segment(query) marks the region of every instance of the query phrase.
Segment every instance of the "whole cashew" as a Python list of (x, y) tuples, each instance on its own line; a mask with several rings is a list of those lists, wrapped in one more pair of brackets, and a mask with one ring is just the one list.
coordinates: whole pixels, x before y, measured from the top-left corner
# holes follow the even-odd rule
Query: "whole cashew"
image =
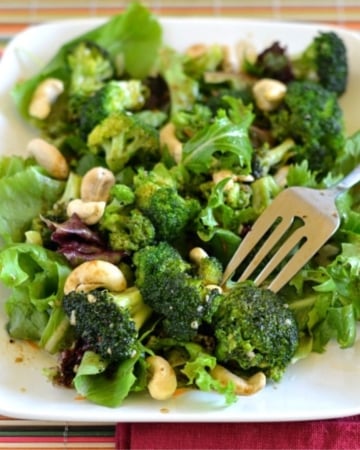
[(245, 183), (249, 183), (254, 181), (254, 177), (250, 174), (251, 175), (239, 174), (235, 174), (231, 171), (227, 169), (223, 169), (213, 173), (212, 178), (214, 183), (216, 184), (227, 178), (229, 178), (229, 179), (224, 188), (224, 191), (229, 190), (233, 187), (235, 182)]
[(222, 287), (216, 284), (208, 284), (204, 287), (208, 290), (211, 291), (217, 290), (220, 295), (221, 293), (222, 295), (223, 291)]
[(111, 187), (115, 184), (115, 177), (111, 171), (103, 167), (94, 167), (84, 174), (81, 185), (81, 199), (84, 201), (93, 201), (97, 202), (102, 201), (107, 201), (109, 197)]
[(119, 292), (125, 290), (127, 287), (126, 279), (122, 271), (114, 264), (101, 260), (93, 260), (91, 261), (86, 261), (75, 268), (69, 275), (65, 281), (64, 288), (64, 293), (67, 294), (73, 291), (78, 291), (88, 292), (97, 288), (102, 287), (114, 292)]
[(160, 142), (161, 146), (167, 146), (170, 154), (173, 158), (176, 163), (180, 162), (182, 155), (182, 144), (180, 140), (178, 140), (175, 134), (175, 126), (173, 123), (169, 122), (160, 129)]
[(203, 259), (208, 257), (209, 256), (207, 252), (203, 249), (200, 247), (195, 247), (191, 249), (189, 255), (190, 260), (196, 264), (196, 265), (200, 265), (200, 261)]
[(263, 372), (258, 372), (247, 379), (239, 377), (224, 367), (218, 364), (211, 372), (211, 374), (216, 380), (220, 381), (223, 385), (227, 385), (228, 382), (233, 382), (235, 389), (236, 395), (241, 395), (245, 396), (254, 394), (266, 386), (266, 377)]
[(151, 376), (147, 386), (151, 397), (157, 400), (165, 400), (171, 397), (174, 393), (177, 387), (177, 382), (176, 375), (173, 369), (167, 360), (157, 355), (151, 355), (146, 360), (149, 365), (149, 369)]
[(37, 87), (34, 92), (33, 96), (29, 105), (29, 115), (36, 118), (41, 119), (45, 119), (50, 114), (52, 105), (61, 94), (64, 90), (64, 84), (61, 80), (54, 78), (49, 78), (42, 81)]
[(100, 220), (104, 213), (106, 202), (104, 201), (84, 201), (80, 199), (73, 199), (68, 203), (67, 208), (67, 214), (70, 218), (73, 214), (77, 214), (80, 219), (87, 225), (92, 225), (96, 223)]
[(46, 169), (49, 174), (55, 178), (60, 179), (67, 179), (69, 172), (69, 167), (65, 158), (62, 154), (56, 147), (51, 144), (40, 138), (34, 138), (28, 143), (27, 147), (27, 151), (29, 155), (34, 157), (39, 165)]
[(228, 190), (232, 188), (234, 184), (234, 180), (235, 176), (233, 172), (227, 169), (223, 169), (213, 173), (212, 177), (215, 184), (217, 184), (221, 181), (227, 178), (229, 178), (229, 179), (224, 188), (224, 190)]
[(277, 80), (273, 79), (264, 78), (256, 82), (253, 86), (253, 92), (255, 99), (258, 108), (264, 111), (270, 111), (276, 108), (282, 100), (286, 94), (287, 88), (285, 84)]

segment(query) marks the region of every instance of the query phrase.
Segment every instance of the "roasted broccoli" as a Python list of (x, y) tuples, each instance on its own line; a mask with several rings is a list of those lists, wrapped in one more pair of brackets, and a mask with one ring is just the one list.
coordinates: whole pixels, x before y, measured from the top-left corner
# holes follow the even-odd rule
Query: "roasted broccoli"
[(106, 164), (112, 171), (117, 172), (121, 170), (131, 160), (137, 159), (145, 165), (150, 162), (157, 159), (159, 151), (159, 142), (158, 131), (152, 127), (141, 122), (131, 115), (121, 112), (117, 112), (108, 116), (93, 129), (88, 136), (88, 144), (91, 151), (104, 156)]
[(81, 107), (81, 111), (79, 121), (81, 134), (85, 139), (95, 126), (112, 113), (127, 110), (136, 110), (141, 109), (145, 102), (145, 89), (140, 80), (111, 80), (105, 84), (84, 102)]
[(223, 272), (223, 268), (221, 263), (216, 257), (212, 256), (205, 256), (199, 261), (197, 269), (197, 275), (207, 284), (220, 285), (222, 280)]
[(99, 354), (105, 361), (115, 362), (134, 357), (139, 352), (139, 331), (151, 314), (151, 308), (144, 303), (141, 295), (138, 289), (134, 287), (129, 287), (125, 291), (113, 293), (106, 289), (96, 289), (89, 292), (82, 292), (72, 291), (63, 297), (63, 307), (75, 329), (76, 336), (86, 343), (87, 349)]
[(348, 67), (346, 46), (339, 35), (331, 31), (320, 32), (300, 55), (292, 60), (292, 65), (294, 73), (296, 79), (303, 80), (315, 80), (324, 88), (335, 93), (339, 96), (345, 92), (348, 78)]
[(199, 210), (199, 202), (195, 199), (182, 197), (174, 185), (167, 184), (168, 181), (158, 177), (156, 173), (152, 171), (139, 171), (134, 180), (135, 195), (136, 199), (135, 204), (146, 217), (148, 217), (155, 227), (156, 235), (159, 240), (164, 240), (171, 241), (180, 236), (190, 222), (196, 215)]
[(238, 369), (251, 372), (260, 370), (273, 380), (279, 381), (293, 357), (298, 344), (298, 327), (292, 312), (282, 301), (278, 295), (269, 290), (251, 285), (247, 283), (238, 283), (225, 291), (217, 309), (213, 315), (212, 324), (216, 341), (215, 353), (219, 362), (230, 365), (235, 365)]
[(137, 209), (133, 208), (129, 210), (120, 208), (119, 210), (112, 210), (111, 207), (105, 209), (105, 212), (99, 224), (101, 230), (106, 231), (111, 249), (129, 252), (136, 251), (145, 246), (153, 243), (155, 239), (155, 229), (151, 221)]
[(87, 96), (92, 94), (103, 86), (103, 83), (113, 77), (115, 73), (115, 69), (109, 55), (105, 49), (101, 47), (93, 41), (80, 41), (68, 50), (66, 57), (68, 68), (70, 72), (70, 83), (69, 94), (83, 95)]
[(292, 157), (293, 148), (295, 147), (295, 143), (293, 139), (287, 137), (284, 141), (273, 147), (269, 147), (268, 145), (264, 145), (259, 148), (255, 149), (253, 156), (252, 163), (252, 175), (257, 178), (268, 175), (271, 171), (276, 170), (279, 166), (283, 166), (286, 161)]
[(177, 250), (165, 242), (161, 242), (157, 245), (149, 246), (142, 249), (135, 253), (133, 260), (135, 268), (136, 285), (140, 291), (144, 300), (162, 319), (161, 325), (166, 336), (182, 341), (191, 341), (196, 335), (202, 323), (209, 320), (216, 305), (216, 299), (219, 295), (219, 290), (207, 287), (207, 283), (201, 278), (192, 274), (190, 264), (185, 261)]
[(155, 236), (155, 230), (153, 225), (150, 220), (135, 207), (135, 195), (132, 189), (125, 184), (117, 183), (111, 189), (110, 194), (110, 198), (107, 204), (103, 215), (99, 223), (100, 230), (105, 233), (110, 244), (110, 247), (116, 250), (122, 250), (129, 253), (138, 250), (142, 247), (153, 243)]
[(180, 141), (185, 142), (193, 136), (199, 131), (209, 124), (212, 119), (212, 113), (211, 109), (207, 106), (199, 103), (196, 103), (191, 110), (181, 110), (175, 113), (172, 119), (172, 123), (175, 125), (176, 135)]
[(281, 105), (277, 110), (268, 114), (271, 125), (271, 131), (274, 137), (280, 142), (287, 138), (292, 138), (297, 145), (293, 149), (296, 163), (307, 159), (310, 170), (317, 170), (321, 174), (325, 174), (331, 169), (336, 158), (343, 150), (345, 139), (344, 118), (336, 94), (325, 89), (317, 83), (310, 81), (294, 81), (288, 85), (288, 89)]

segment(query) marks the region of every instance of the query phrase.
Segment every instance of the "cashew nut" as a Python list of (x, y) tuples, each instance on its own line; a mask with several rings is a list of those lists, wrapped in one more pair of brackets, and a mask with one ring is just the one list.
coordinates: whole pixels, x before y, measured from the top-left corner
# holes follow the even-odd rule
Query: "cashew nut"
[(29, 115), (36, 118), (41, 119), (45, 119), (50, 114), (52, 105), (61, 94), (64, 90), (64, 84), (61, 80), (54, 78), (47, 78), (39, 84), (35, 90), (29, 105)]
[(236, 45), (236, 54), (238, 63), (238, 67), (243, 67), (245, 62), (248, 63), (254, 64), (256, 62), (258, 55), (258, 51), (254, 44), (252, 43), (248, 40), (240, 40)]
[(222, 287), (216, 284), (208, 284), (204, 287), (208, 290), (211, 291), (217, 290), (219, 294), (222, 294), (223, 290)]
[[(231, 66), (229, 53), (229, 48), (226, 46), (222, 46), (218, 44), (214, 44), (210, 46), (200, 43), (189, 46), (186, 50), (186, 54), (191, 58), (200, 58), (204, 56), (210, 51), (216, 49), (219, 53), (221, 57), (221, 60), (218, 65), (227, 70), (231, 70)], [(217, 67), (213, 67), (214, 71)]]
[(27, 147), (27, 151), (29, 155), (34, 157), (39, 165), (46, 169), (49, 174), (55, 178), (60, 179), (67, 179), (69, 172), (69, 167), (67, 162), (65, 158), (62, 154), (56, 147), (51, 144), (40, 138), (34, 138), (28, 143)]
[(78, 291), (88, 292), (97, 288), (102, 287), (114, 292), (119, 292), (125, 290), (127, 287), (126, 279), (122, 271), (115, 265), (106, 261), (100, 260), (91, 260), (83, 263), (76, 267), (69, 275), (65, 281), (64, 288), (64, 293), (67, 294), (73, 291)]
[(207, 252), (203, 249), (200, 247), (195, 247), (191, 249), (189, 255), (190, 260), (196, 264), (196, 265), (200, 265), (200, 261), (203, 259), (208, 257), (209, 256)]
[(204, 44), (200, 43), (196, 44), (194, 44), (189, 47), (186, 49), (186, 53), (189, 57), (193, 58), (197, 58), (202, 56), (207, 53), (208, 48), (209, 47)]
[(182, 153), (182, 144), (180, 140), (178, 140), (175, 134), (175, 126), (173, 123), (169, 122), (161, 128), (159, 136), (160, 140), (160, 146), (167, 146), (170, 154), (173, 158), (176, 163), (178, 163), (181, 161)]
[(214, 183), (217, 184), (223, 180), (227, 178), (230, 178), (224, 187), (224, 191), (229, 190), (234, 187), (234, 183), (236, 182), (243, 183), (250, 183), (254, 181), (254, 177), (250, 174), (235, 174), (231, 171), (227, 169), (224, 169), (217, 171), (212, 174), (212, 178)]
[(213, 173), (212, 178), (214, 183), (217, 184), (223, 180), (227, 178), (229, 178), (229, 179), (224, 188), (224, 190), (228, 190), (232, 188), (234, 184), (235, 177), (232, 171), (231, 171), (227, 169), (223, 169)]
[(254, 84), (252, 88), (256, 103), (259, 109), (266, 111), (271, 111), (277, 107), (284, 97), (286, 93), (287, 89), (286, 85), (278, 80), (265, 78), (258, 81)]
[(247, 379), (239, 377), (224, 367), (218, 364), (211, 372), (211, 375), (222, 384), (225, 386), (230, 382), (234, 383), (235, 391), (236, 395), (241, 395), (245, 396), (254, 394), (265, 387), (266, 383), (266, 375), (262, 372), (258, 372)]
[(86, 225), (92, 225), (96, 223), (100, 220), (104, 213), (106, 202), (104, 201), (89, 201), (87, 202), (80, 199), (73, 199), (68, 203), (67, 208), (67, 214), (69, 218), (75, 213)]
[(287, 177), (289, 170), (290, 166), (286, 165), (288, 166), (283, 166), (274, 174), (274, 178), (277, 184), (281, 187), (285, 187), (287, 182)]
[(87, 172), (83, 177), (81, 185), (81, 199), (84, 201), (96, 201), (94, 202), (103, 201), (107, 201), (109, 197), (111, 187), (115, 184), (115, 177), (111, 171), (103, 167), (94, 167)]
[(167, 360), (161, 357), (156, 355), (151, 355), (146, 360), (149, 365), (149, 370), (151, 377), (148, 383), (148, 390), (152, 398), (159, 400), (165, 400), (171, 397), (174, 393), (177, 387), (177, 382), (176, 375), (173, 369)]

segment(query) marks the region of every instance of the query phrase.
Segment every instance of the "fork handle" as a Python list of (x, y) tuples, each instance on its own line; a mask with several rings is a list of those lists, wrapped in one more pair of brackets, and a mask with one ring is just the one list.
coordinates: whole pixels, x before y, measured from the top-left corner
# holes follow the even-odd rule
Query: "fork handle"
[(360, 182), (360, 165), (359, 165), (354, 169), (347, 175), (337, 184), (333, 187), (329, 189), (333, 190), (338, 195), (354, 186), (355, 185), (359, 182)]

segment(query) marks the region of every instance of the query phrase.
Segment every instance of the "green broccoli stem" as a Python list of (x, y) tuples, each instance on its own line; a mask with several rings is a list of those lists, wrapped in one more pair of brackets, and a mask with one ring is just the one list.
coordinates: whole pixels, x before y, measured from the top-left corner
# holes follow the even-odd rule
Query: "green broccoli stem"
[(271, 202), (274, 197), (280, 192), (281, 188), (277, 184), (274, 178), (270, 175), (266, 175), (252, 183), (252, 206), (257, 215), (261, 214)]
[(57, 307), (53, 309), (48, 322), (43, 332), (39, 343), (40, 347), (51, 354), (55, 354), (62, 348), (64, 348), (68, 338), (71, 337), (70, 323), (69, 319), (61, 307)]
[(80, 192), (82, 177), (74, 172), (70, 172), (69, 176), (66, 182), (64, 190), (61, 197), (59, 199), (56, 203), (56, 205), (61, 205), (66, 204), (70, 201), (76, 198), (80, 198)]
[(151, 315), (152, 311), (149, 305), (145, 304), (139, 289), (134, 286), (129, 288), (119, 293), (108, 293), (112, 301), (120, 308), (127, 309), (130, 313), (132, 319), (135, 323), (137, 330), (139, 330), (144, 324)]
[(302, 310), (306, 309), (310, 309), (315, 303), (318, 297), (319, 297), (318, 294), (314, 294), (291, 302), (289, 304), (289, 308), (295, 313)]
[(294, 140), (290, 138), (287, 138), (277, 146), (270, 149), (266, 152), (264, 156), (261, 157), (261, 167), (262, 165), (264, 175), (274, 166), (282, 162), (289, 152), (290, 149), (295, 146)]

